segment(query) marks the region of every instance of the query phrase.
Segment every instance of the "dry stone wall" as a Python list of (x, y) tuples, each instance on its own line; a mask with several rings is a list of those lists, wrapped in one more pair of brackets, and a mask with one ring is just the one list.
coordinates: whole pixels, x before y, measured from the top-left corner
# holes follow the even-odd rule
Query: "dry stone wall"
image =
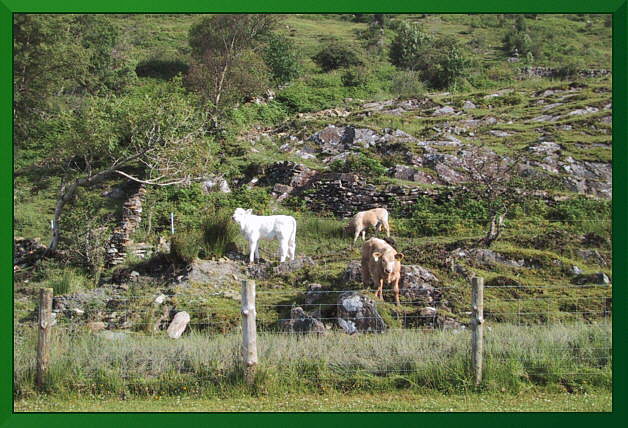
[(297, 195), (304, 199), (311, 210), (319, 212), (331, 212), (338, 216), (345, 217), (352, 217), (356, 212), (378, 207), (390, 208), (394, 206), (402, 207), (411, 205), (420, 197), (425, 195), (435, 197), (437, 192), (430, 190), (394, 185), (388, 185), (383, 188), (370, 184), (363, 178), (355, 174), (335, 173), (321, 173), (310, 181), (309, 185), (299, 191)]
[(110, 266), (116, 265), (122, 262), (128, 253), (132, 253), (142, 258), (148, 256), (152, 251), (152, 246), (141, 243), (134, 243), (130, 240), (130, 236), (140, 224), (142, 217), (142, 200), (146, 190), (144, 184), (134, 186), (131, 195), (124, 203), (122, 213), (122, 218), (119, 224), (114, 230), (110, 239), (107, 245), (106, 264)]

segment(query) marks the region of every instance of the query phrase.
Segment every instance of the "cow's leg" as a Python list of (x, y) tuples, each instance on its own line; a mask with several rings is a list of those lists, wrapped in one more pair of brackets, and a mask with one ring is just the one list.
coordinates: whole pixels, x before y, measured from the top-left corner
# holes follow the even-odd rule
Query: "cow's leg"
[(356, 227), (355, 235), (354, 238), (354, 242), (353, 240), (354, 244), (355, 244), (357, 240), (360, 235), (361, 232), (359, 228)]
[(377, 222), (375, 227), (377, 232), (381, 232), (382, 227), (382, 223), (381, 222)]
[(365, 238), (366, 233), (366, 229), (365, 227), (362, 231), (362, 237), (363, 241), (367, 240)]
[(289, 238), (284, 238), (282, 237), (280, 241), (280, 262), (284, 262), (287, 257), (288, 253), (289, 243)]
[(399, 296), (399, 279), (397, 279), (394, 283), (393, 288), (395, 296), (395, 302), (398, 307), (400, 305)]
[(254, 263), (255, 256), (257, 252), (258, 248), (258, 240), (252, 238), (249, 242), (250, 250), (249, 261), (250, 265)]
[(382, 279), (378, 280), (380, 281), (375, 281), (375, 278), (374, 281), (375, 285), (377, 288), (376, 297), (378, 297), (383, 300), (383, 290), (384, 280)]

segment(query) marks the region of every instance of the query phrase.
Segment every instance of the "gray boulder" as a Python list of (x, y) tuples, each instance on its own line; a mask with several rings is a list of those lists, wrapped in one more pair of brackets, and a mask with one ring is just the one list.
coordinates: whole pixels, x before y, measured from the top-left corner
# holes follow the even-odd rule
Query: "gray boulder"
[(337, 316), (338, 324), (347, 334), (362, 333), (371, 333), (375, 332), (380, 333), (388, 328), (377, 311), (375, 302), (370, 298), (355, 291), (349, 291), (340, 294), (337, 303)]
[(309, 315), (300, 307), (291, 308), (290, 319), (285, 321), (282, 327), (283, 330), (291, 333), (304, 334), (316, 334), (321, 335), (327, 333), (324, 324), (319, 320)]
[(611, 284), (611, 280), (606, 274), (602, 272), (591, 274), (581, 274), (572, 279), (572, 283), (579, 285), (595, 284), (598, 285), (607, 285)]

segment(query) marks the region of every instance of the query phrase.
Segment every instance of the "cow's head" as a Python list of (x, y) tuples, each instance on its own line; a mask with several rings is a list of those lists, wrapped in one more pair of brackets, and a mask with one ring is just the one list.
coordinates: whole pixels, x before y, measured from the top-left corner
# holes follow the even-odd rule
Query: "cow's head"
[(404, 256), (402, 253), (398, 253), (393, 250), (382, 252), (374, 252), (372, 255), (374, 261), (379, 263), (383, 270), (385, 275), (388, 282), (390, 282), (393, 274), (397, 265), (399, 265)]
[(252, 209), (245, 210), (241, 208), (236, 208), (232, 217), (232, 219), (238, 223), (241, 223), (244, 218), (252, 214)]

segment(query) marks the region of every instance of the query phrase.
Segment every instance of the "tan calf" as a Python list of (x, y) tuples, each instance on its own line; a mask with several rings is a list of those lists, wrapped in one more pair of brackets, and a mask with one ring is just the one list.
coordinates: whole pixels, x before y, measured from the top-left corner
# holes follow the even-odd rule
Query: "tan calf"
[(399, 290), (400, 270), (401, 266), (400, 262), (404, 257), (402, 253), (398, 253), (393, 247), (383, 240), (376, 238), (371, 238), (363, 244), (361, 263), (363, 283), (368, 287), (372, 283), (376, 289), (376, 297), (383, 299), (383, 289), (384, 283), (391, 284), (395, 295), (395, 302), (399, 306)]
[(376, 208), (366, 211), (358, 212), (351, 220), (346, 229), (350, 230), (354, 232), (354, 244), (357, 240), (359, 235), (362, 234), (362, 239), (365, 240), (366, 230), (367, 228), (372, 226), (376, 228), (377, 232), (381, 231), (382, 226), (385, 228), (387, 237), (390, 237), (390, 231), (388, 221), (388, 211), (384, 208)]

